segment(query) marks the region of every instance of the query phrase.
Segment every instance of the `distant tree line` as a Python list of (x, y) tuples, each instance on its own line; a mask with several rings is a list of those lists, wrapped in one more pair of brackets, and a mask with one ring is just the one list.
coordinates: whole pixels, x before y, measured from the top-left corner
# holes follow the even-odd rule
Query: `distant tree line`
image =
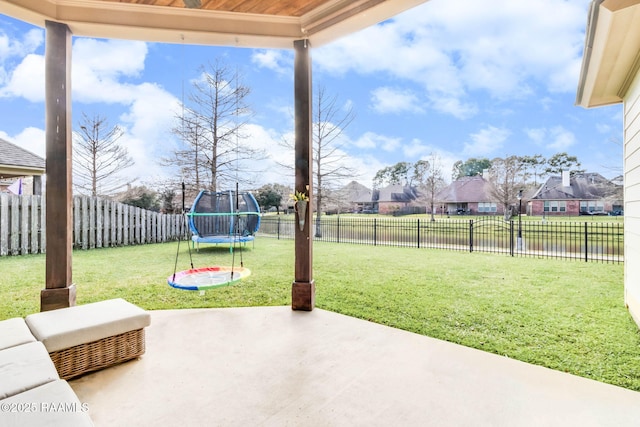
[(571, 175), (585, 172), (576, 156), (572, 156), (563, 151), (547, 158), (539, 154), (522, 156), (508, 156), (506, 159), (498, 158), (491, 160), (487, 158), (470, 158), (465, 161), (459, 160), (454, 163), (452, 173), (452, 180), (456, 180), (465, 176), (471, 176), (482, 175), (484, 170), (490, 170), (495, 163), (497, 165), (502, 164), (506, 161), (518, 165), (517, 170), (519, 176), (522, 182), (529, 183), (535, 185), (539, 184), (542, 179), (550, 175), (557, 175), (564, 171), (569, 171)]

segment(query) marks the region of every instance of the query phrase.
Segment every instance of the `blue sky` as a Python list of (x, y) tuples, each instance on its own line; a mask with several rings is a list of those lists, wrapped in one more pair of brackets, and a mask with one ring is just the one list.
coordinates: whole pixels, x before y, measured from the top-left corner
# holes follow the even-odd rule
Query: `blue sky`
[[(613, 141), (622, 141), (622, 110), (620, 105), (588, 110), (574, 106), (590, 0), (541, 0), (533, 2), (506, 0), (432, 0), (386, 22), (312, 50), (314, 85), (322, 84), (330, 95), (336, 94), (342, 106), (353, 108), (357, 118), (342, 132), (341, 148), (351, 166), (359, 172), (355, 179), (369, 187), (377, 170), (401, 161), (414, 162), (435, 152), (440, 157), (445, 177), (450, 178), (452, 162), (473, 157), (497, 157), (540, 154), (546, 157), (564, 151), (577, 156), (585, 169), (611, 178), (622, 173), (622, 148)], [(174, 173), (158, 164), (158, 159), (177, 146), (171, 131), (183, 92), (198, 75), (198, 67), (221, 56), (229, 66), (237, 67), (252, 90), (248, 100), (256, 113), (248, 129), (251, 143), (267, 149), (269, 157), (256, 164), (255, 186), (275, 182), (287, 185), (294, 183), (292, 174), (277, 167), (276, 162), (294, 157), (278, 143), (292, 136), (293, 84), (293, 51), (162, 44), (73, 37), (73, 124), (77, 127), (82, 113), (105, 115), (112, 125), (118, 124), (126, 131), (121, 140), (137, 164), (125, 173), (145, 185)], [(44, 30), (0, 15), (0, 136), (44, 157)]]

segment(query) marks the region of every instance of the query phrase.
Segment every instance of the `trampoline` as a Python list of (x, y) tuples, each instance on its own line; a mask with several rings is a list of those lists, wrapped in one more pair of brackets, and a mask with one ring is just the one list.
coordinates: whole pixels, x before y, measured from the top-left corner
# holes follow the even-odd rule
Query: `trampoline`
[(179, 289), (197, 291), (202, 291), (214, 288), (231, 285), (249, 276), (251, 273), (249, 269), (242, 267), (223, 267), (217, 266), (215, 267), (209, 267), (195, 268), (175, 273), (167, 278), (168, 284), (173, 287)]
[(213, 192), (202, 190), (195, 199), (189, 213), (187, 213), (189, 227), (192, 233), (192, 245), (198, 245), (202, 243), (208, 243), (215, 244), (240, 242), (244, 243), (254, 240), (255, 234), (259, 229), (260, 223), (260, 208), (254, 196), (248, 192), (240, 192), (231, 190), (220, 192)]

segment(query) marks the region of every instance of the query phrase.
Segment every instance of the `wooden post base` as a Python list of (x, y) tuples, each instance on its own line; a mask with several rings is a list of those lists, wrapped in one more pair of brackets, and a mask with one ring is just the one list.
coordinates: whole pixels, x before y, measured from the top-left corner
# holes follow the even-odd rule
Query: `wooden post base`
[(41, 312), (74, 306), (76, 305), (76, 290), (75, 283), (67, 287), (61, 288), (42, 289), (41, 294)]
[(315, 305), (315, 281), (309, 282), (293, 282), (292, 287), (292, 310), (308, 311), (312, 311)]

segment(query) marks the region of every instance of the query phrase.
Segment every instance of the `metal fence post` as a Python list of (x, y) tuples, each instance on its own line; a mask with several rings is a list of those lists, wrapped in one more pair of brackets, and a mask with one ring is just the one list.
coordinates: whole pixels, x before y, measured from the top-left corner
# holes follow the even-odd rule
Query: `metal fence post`
[(419, 248), (421, 247), (420, 240), (420, 220), (418, 217), (417, 222), (417, 247)]
[(469, 220), (469, 226), (470, 226), (469, 230), (469, 234), (470, 242), (469, 240), (470, 248), (470, 252), (473, 252), (473, 220)]
[(377, 218), (374, 218), (374, 231), (373, 235), (374, 239), (374, 246), (378, 245), (377, 244)]
[(512, 219), (510, 222), (510, 254), (513, 258), (514, 254), (514, 223)]
[(584, 227), (584, 235), (585, 253), (585, 262), (588, 262), (588, 224), (585, 220)]

